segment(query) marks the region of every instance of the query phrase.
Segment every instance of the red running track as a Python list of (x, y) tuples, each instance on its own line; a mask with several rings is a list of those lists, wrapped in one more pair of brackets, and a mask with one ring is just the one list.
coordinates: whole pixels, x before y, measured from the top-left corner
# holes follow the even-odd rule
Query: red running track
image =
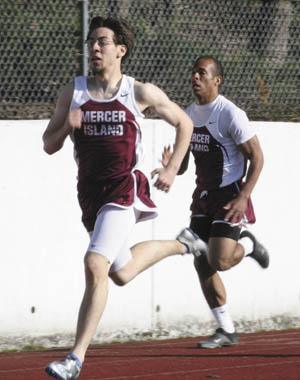
[[(211, 350), (199, 349), (195, 347), (199, 338), (192, 338), (104, 345), (91, 348), (88, 352), (84, 367), (78, 380), (234, 380), (300, 380), (300, 330), (290, 330), (288, 331), (265, 332), (250, 334), (241, 334), (241, 343), (237, 346)], [(44, 368), (51, 360), (63, 358), (67, 351), (63, 350), (53, 350), (49, 351), (35, 352), (0, 353), (0, 380), (48, 380), (53, 379), (44, 372)]]

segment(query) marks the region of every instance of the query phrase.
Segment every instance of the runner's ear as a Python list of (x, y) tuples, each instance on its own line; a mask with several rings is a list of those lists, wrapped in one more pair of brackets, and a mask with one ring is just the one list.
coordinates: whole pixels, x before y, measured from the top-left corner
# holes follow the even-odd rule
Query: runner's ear
[(119, 51), (117, 55), (117, 58), (121, 58), (125, 56), (127, 52), (127, 47), (124, 45), (120, 45), (118, 46), (119, 50)]

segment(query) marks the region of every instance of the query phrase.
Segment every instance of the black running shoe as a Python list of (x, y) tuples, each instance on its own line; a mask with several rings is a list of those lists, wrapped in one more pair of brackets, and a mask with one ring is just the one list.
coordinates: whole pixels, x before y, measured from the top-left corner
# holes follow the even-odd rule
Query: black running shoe
[(240, 238), (247, 237), (251, 239), (253, 243), (254, 248), (252, 253), (247, 255), (247, 257), (250, 257), (257, 261), (257, 262), (261, 267), (265, 269), (268, 268), (269, 264), (269, 256), (268, 252), (264, 246), (260, 243), (250, 231), (246, 230), (245, 230), (241, 232), (240, 237)]
[(222, 328), (218, 328), (214, 334), (206, 339), (208, 340), (198, 342), (197, 345), (198, 348), (212, 349), (219, 348), (227, 346), (237, 345), (239, 342), (239, 338), (237, 333), (236, 332), (232, 333), (228, 333), (223, 330)]

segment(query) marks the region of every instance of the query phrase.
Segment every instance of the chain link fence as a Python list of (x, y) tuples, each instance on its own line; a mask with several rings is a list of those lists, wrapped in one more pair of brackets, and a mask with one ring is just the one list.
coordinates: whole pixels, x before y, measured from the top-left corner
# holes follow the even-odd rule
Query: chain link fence
[[(124, 66), (124, 71), (142, 81), (149, 81), (158, 85), (175, 101), (183, 107), (193, 101), (190, 80), (193, 62), (201, 54), (214, 55), (222, 61), (225, 71), (225, 82), (221, 92), (244, 109), (252, 120), (269, 120), (300, 121), (300, 0), (125, 0), (90, 0), (88, 4), (89, 18), (96, 15), (124, 17), (135, 27), (136, 41), (133, 53)], [(37, 119), (50, 117), (60, 87), (82, 72), (82, 1), (62, 0), (0, 0), (0, 119)]]

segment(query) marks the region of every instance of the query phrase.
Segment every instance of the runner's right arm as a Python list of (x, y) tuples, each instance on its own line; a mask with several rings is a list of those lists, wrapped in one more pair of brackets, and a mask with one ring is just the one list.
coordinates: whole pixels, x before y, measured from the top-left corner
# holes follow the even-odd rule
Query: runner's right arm
[(49, 154), (53, 154), (61, 149), (63, 145), (65, 140), (75, 126), (76, 122), (72, 121), (72, 118), (74, 118), (74, 113), (69, 113), (70, 106), (73, 94), (73, 83), (70, 83), (62, 89), (59, 95), (54, 113), (50, 120), (48, 125), (43, 135), (43, 139), (44, 147), (45, 152)]

